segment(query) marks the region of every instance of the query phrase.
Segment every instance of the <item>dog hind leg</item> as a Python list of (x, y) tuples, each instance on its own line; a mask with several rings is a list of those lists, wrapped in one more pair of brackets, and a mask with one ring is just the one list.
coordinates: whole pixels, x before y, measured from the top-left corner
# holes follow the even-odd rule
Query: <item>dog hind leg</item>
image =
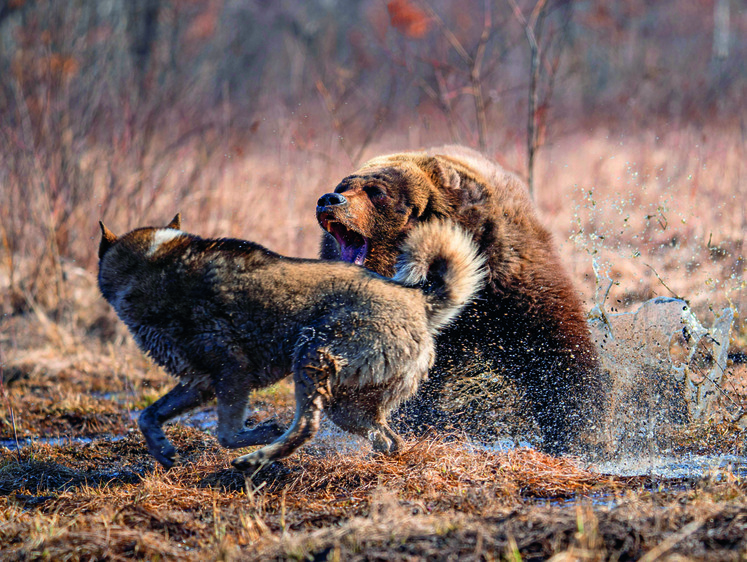
[(384, 420), (372, 424), (372, 428), (369, 432), (368, 437), (372, 444), (374, 451), (388, 455), (392, 455), (402, 450), (404, 442), (400, 436), (394, 432), (387, 422)]
[(318, 430), (321, 414), (325, 404), (329, 399), (329, 387), (328, 383), (330, 369), (334, 369), (334, 360), (328, 365), (323, 352), (319, 352), (316, 358), (309, 362), (303, 361), (298, 361), (294, 374), (296, 409), (294, 420), (289, 429), (275, 441), (257, 451), (237, 458), (231, 462), (234, 467), (245, 472), (250, 472), (274, 461), (288, 456), (312, 438)]
[(271, 443), (284, 433), (286, 429), (273, 419), (267, 420), (250, 428), (246, 428), (247, 409), (249, 394), (253, 387), (250, 383), (252, 379), (251, 375), (243, 376), (244, 371), (237, 367), (229, 370), (224, 367), (224, 375), (215, 382), (215, 391), (218, 403), (218, 420), (217, 437), (222, 446), (231, 449)]
[(174, 465), (176, 458), (176, 451), (163, 432), (162, 425), (169, 420), (202, 404), (213, 396), (212, 389), (204, 385), (196, 384), (186, 384), (182, 382), (142, 412), (138, 420), (138, 425), (145, 438), (149, 452), (157, 461), (167, 469)]
[(388, 412), (381, 407), (382, 401), (382, 388), (367, 392), (359, 392), (336, 395), (334, 400), (325, 410), (328, 417), (340, 428), (350, 433), (368, 438), (372, 444), (374, 451), (391, 455), (402, 449), (404, 443), (400, 436), (392, 430), (387, 421)]

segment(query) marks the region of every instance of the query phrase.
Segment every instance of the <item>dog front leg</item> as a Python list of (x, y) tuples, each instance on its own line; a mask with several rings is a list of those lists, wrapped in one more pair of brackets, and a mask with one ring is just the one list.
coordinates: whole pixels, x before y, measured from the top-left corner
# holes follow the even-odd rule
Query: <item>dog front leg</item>
[(150, 454), (166, 469), (172, 467), (176, 459), (176, 451), (163, 432), (162, 425), (169, 420), (198, 406), (211, 398), (214, 394), (210, 388), (197, 384), (193, 385), (181, 383), (142, 412), (139, 417), (138, 422), (139, 427), (144, 436)]

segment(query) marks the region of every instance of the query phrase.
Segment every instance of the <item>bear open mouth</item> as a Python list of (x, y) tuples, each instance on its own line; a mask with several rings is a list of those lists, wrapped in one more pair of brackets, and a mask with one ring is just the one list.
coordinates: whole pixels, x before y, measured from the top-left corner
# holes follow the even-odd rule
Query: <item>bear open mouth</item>
[(359, 233), (348, 228), (339, 222), (334, 221), (329, 221), (325, 226), (329, 233), (332, 234), (340, 245), (341, 260), (359, 265), (363, 265), (368, 252), (368, 240)]

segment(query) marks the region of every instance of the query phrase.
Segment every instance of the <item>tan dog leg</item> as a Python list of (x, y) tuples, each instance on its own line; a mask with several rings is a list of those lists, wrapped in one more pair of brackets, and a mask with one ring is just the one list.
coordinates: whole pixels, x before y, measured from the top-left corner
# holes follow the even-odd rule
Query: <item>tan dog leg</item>
[(231, 462), (234, 467), (245, 472), (250, 472), (258, 469), (262, 466), (289, 455), (313, 437), (318, 429), (326, 392), (317, 381), (320, 373), (316, 368), (306, 367), (296, 372), (295, 379), (296, 412), (294, 420), (290, 428), (274, 442), (252, 453), (236, 458)]
[(326, 406), (325, 413), (337, 426), (346, 431), (369, 439), (372, 444), (374, 451), (385, 454), (393, 454), (401, 450), (404, 444), (403, 440), (392, 430), (387, 421), (390, 408), (382, 408), (383, 399), (381, 388), (336, 394), (331, 403)]
[(367, 435), (372, 444), (374, 451), (388, 455), (392, 455), (402, 450), (404, 443), (400, 436), (394, 432), (385, 420), (373, 424), (371, 429)]

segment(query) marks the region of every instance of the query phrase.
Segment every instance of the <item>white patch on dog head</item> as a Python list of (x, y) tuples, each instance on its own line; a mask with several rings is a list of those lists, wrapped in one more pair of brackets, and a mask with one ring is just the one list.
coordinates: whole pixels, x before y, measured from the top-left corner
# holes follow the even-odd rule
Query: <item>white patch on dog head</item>
[(158, 229), (153, 232), (153, 235), (151, 245), (147, 253), (148, 257), (152, 257), (160, 248), (164, 244), (184, 234), (181, 230), (171, 229)]

